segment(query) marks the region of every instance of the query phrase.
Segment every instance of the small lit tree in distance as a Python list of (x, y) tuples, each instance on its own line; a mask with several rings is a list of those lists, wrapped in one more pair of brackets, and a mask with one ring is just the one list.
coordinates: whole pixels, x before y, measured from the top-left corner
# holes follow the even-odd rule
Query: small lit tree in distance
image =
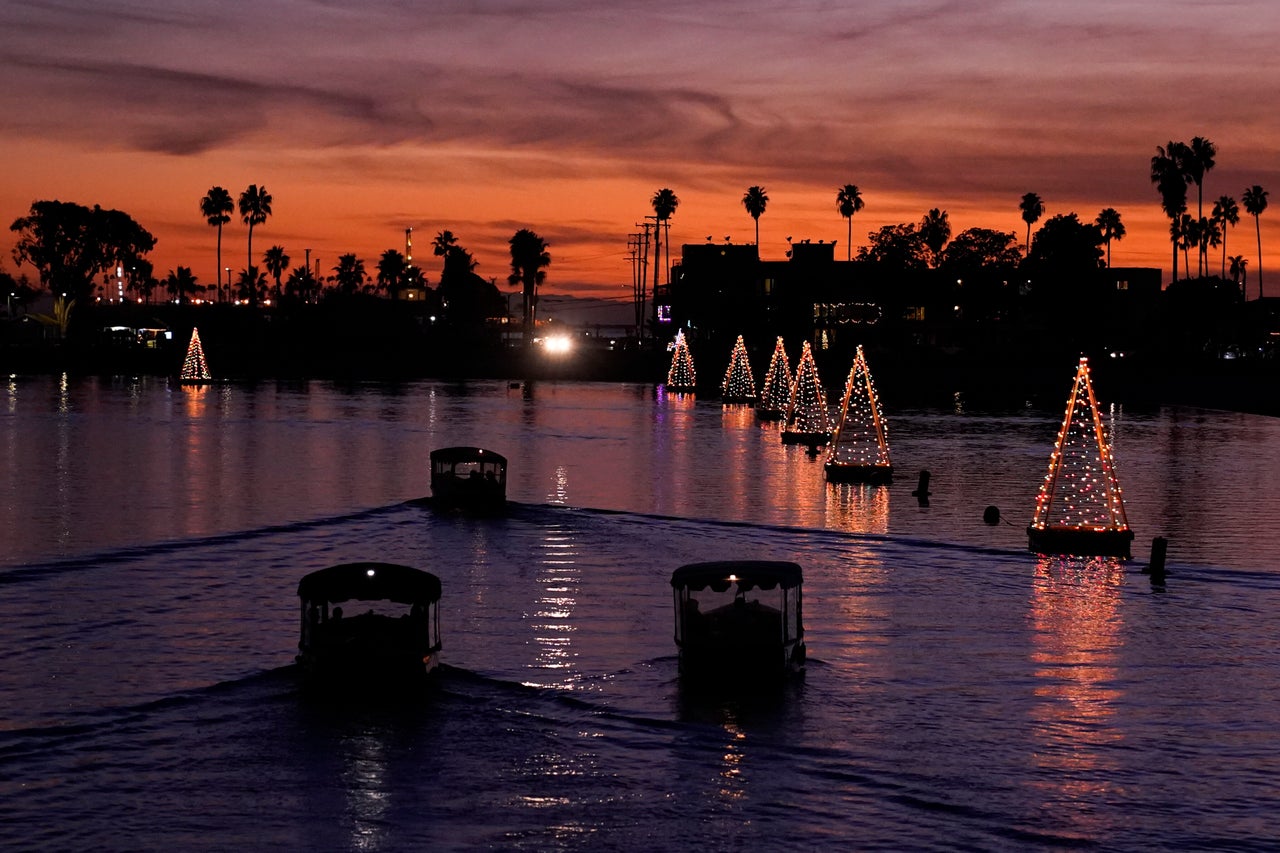
[(726, 403), (750, 403), (756, 400), (756, 391), (748, 354), (742, 335), (738, 335), (721, 388), (722, 399)]
[(677, 333), (672, 361), (667, 378), (666, 384), (669, 390), (678, 391), (694, 391), (696, 386), (696, 375), (691, 351), (682, 330)]
[(789, 408), (792, 392), (792, 383), (789, 362), (784, 346), (783, 338), (779, 336), (776, 340), (776, 344), (766, 374), (763, 388), (757, 408), (757, 415), (763, 418), (778, 418), (784, 415)]
[(794, 400), (790, 410), (784, 435), (784, 441), (788, 438), (787, 433), (791, 433), (791, 443), (828, 443), (831, 427), (825, 392), (822, 386), (810, 344), (807, 340), (803, 346), (801, 358), (797, 368), (794, 390)]
[(844, 467), (855, 470), (875, 466), (891, 471), (891, 465), (884, 421), (879, 406), (879, 402), (862, 347), (858, 345), (855, 358), (847, 378), (844, 393), (828, 459), (828, 471)]
[(209, 371), (203, 351), (198, 329), (193, 327), (193, 331), (185, 357), (180, 377), (183, 382), (203, 382), (211, 380), (211, 375)]

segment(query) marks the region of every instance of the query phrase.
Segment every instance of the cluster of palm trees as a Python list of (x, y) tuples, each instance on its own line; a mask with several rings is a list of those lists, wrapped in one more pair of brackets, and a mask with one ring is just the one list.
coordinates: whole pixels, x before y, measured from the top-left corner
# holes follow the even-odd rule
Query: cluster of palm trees
[[(1202, 277), (1208, 274), (1208, 248), (1222, 245), (1221, 275), (1225, 279), (1230, 259), (1232, 279), (1238, 282), (1245, 275), (1246, 263), (1242, 255), (1227, 257), (1227, 227), (1236, 225), (1240, 218), (1240, 206), (1232, 196), (1224, 195), (1215, 200), (1208, 218), (1203, 214), (1203, 185), (1205, 176), (1216, 164), (1217, 148), (1209, 139), (1197, 136), (1188, 143), (1173, 140), (1158, 148), (1151, 160), (1150, 178), (1161, 198), (1161, 207), (1169, 218), (1173, 260), (1173, 279), (1178, 281), (1178, 250), (1183, 250), (1185, 272), (1190, 276), (1190, 266), (1187, 254), (1191, 248), (1197, 249), (1197, 275)], [(1267, 208), (1267, 191), (1257, 184), (1244, 189), (1242, 200), (1245, 212), (1254, 217), (1258, 248), (1258, 298), (1262, 298), (1262, 263), (1259, 215)], [(1193, 184), (1197, 191), (1197, 208), (1194, 218), (1188, 211), (1188, 187)]]
[[(200, 201), (200, 210), (209, 225), (218, 228), (216, 279), (221, 291), (221, 273), (223, 269), (221, 258), (222, 229), (238, 208), (242, 221), (248, 226), (247, 259), (246, 267), (241, 274), (242, 287), (247, 287), (249, 303), (256, 306), (265, 288), (265, 273), (260, 273), (253, 261), (252, 243), (254, 227), (265, 222), (272, 213), (272, 197), (264, 185), (250, 184), (240, 195), (237, 201), (233, 201), (231, 194), (222, 186), (213, 186)], [(290, 260), (281, 247), (275, 246), (267, 254), (266, 264), (275, 277), (278, 291), (280, 287), (280, 276)]]

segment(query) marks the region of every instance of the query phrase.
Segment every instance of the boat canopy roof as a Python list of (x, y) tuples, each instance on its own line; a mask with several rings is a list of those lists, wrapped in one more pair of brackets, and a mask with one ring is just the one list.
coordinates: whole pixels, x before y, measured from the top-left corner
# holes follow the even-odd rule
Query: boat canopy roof
[(671, 585), (677, 589), (688, 588), (695, 591), (710, 588), (717, 592), (723, 592), (736, 583), (739, 589), (746, 590), (757, 587), (768, 591), (780, 585), (784, 590), (799, 587), (802, 582), (802, 569), (797, 563), (782, 561), (743, 560), (725, 560), (689, 564), (676, 569), (671, 578)]
[(412, 567), (382, 562), (357, 562), (338, 565), (316, 571), (304, 576), (299, 583), (298, 596), (305, 601), (324, 601), (339, 603), (353, 599), (365, 601), (385, 600), (403, 604), (425, 603), (439, 600), (441, 596), (441, 582), (435, 575)]
[(455, 446), (433, 450), (430, 454), (430, 459), (433, 464), (442, 463), (446, 464), (469, 461), (484, 461), (496, 463), (505, 467), (507, 463), (506, 457), (493, 451), (478, 447), (466, 446)]

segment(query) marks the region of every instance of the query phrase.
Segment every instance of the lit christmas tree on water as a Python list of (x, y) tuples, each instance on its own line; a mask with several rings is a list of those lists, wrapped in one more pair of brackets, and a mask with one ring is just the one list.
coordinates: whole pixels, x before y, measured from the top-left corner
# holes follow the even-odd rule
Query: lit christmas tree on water
[(1097, 401), (1093, 390), (1087, 358), (1081, 358), (1060, 430), (1050, 459), (1049, 470), (1038, 493), (1033, 520), (1028, 530), (1030, 548), (1040, 553), (1091, 555), (1129, 556), (1133, 534), (1128, 525), (1121, 490), (1116, 476), (1112, 448), (1105, 434)]
[(853, 365), (847, 378), (839, 416), (832, 440), (831, 449), (824, 467), (828, 480), (835, 482), (864, 482), (883, 483), (891, 480), (893, 469), (890, 460), (885, 427), (878, 399), (862, 347), (858, 345)]
[(678, 392), (693, 392), (696, 388), (696, 375), (690, 349), (681, 329), (676, 336), (672, 361), (667, 378), (666, 385), (668, 390)]
[(184, 383), (202, 383), (211, 381), (212, 377), (207, 365), (203, 351), (198, 329), (193, 327), (193, 331), (180, 374), (180, 380)]
[(756, 409), (757, 417), (767, 420), (776, 420), (784, 417), (790, 405), (792, 393), (792, 383), (789, 362), (782, 337), (778, 337), (765, 377), (763, 389)]
[(756, 398), (755, 382), (752, 373), (748, 355), (742, 335), (738, 335), (721, 388), (723, 402), (729, 404), (748, 404), (754, 402)]
[(805, 341), (793, 386), (793, 398), (787, 414), (786, 425), (782, 434), (782, 442), (789, 444), (826, 445), (831, 439), (831, 427), (825, 392), (822, 386), (809, 342)]

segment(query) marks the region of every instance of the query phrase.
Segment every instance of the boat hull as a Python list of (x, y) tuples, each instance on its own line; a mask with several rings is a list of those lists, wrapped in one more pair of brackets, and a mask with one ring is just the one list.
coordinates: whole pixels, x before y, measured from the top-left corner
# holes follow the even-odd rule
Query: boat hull
[(1084, 556), (1109, 556), (1127, 558), (1131, 557), (1131, 544), (1135, 534), (1130, 529), (1104, 530), (1081, 528), (1053, 527), (1039, 528), (1032, 526), (1028, 528), (1029, 550), (1042, 554)]
[(827, 481), (835, 483), (855, 483), (886, 484), (892, 482), (893, 470), (892, 465), (869, 465), (842, 463), (831, 461), (824, 463), (824, 470)]

